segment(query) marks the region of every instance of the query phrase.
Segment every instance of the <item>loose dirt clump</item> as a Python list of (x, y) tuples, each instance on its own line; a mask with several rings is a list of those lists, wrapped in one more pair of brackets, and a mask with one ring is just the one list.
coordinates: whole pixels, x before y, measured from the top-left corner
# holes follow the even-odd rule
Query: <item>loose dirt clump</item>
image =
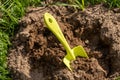
[[(120, 58), (120, 13), (115, 10), (109, 10), (102, 5), (96, 5), (96, 6), (88, 8), (84, 11), (75, 10), (75, 9), (71, 7), (51, 6), (33, 8), (29, 8), (28, 12), (27, 12), (25, 17), (21, 19), (19, 28), (16, 34), (12, 40), (12, 46), (9, 51), (8, 59), (8, 63), (9, 69), (11, 72), (13, 80), (110, 80), (114, 79), (118, 76), (120, 75), (120, 62), (119, 64)], [(66, 54), (65, 50), (61, 44), (58, 40), (46, 27), (44, 23), (43, 16), (45, 12), (49, 12), (50, 13), (55, 17), (61, 28), (64, 35), (71, 47), (72, 48), (78, 45), (82, 45), (85, 49), (88, 54), (89, 58), (88, 59), (80, 57), (77, 57), (77, 60), (73, 61), (71, 64), (73, 71), (69, 71), (62, 61), (63, 58)]]

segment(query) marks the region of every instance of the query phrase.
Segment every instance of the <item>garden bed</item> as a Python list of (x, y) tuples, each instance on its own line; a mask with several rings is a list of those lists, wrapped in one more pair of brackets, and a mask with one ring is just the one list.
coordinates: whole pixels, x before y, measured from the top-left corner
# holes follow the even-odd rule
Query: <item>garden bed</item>
[[(11, 39), (12, 43), (12, 46), (9, 51), (8, 60), (8, 66), (10, 71), (12, 75), (13, 80), (104, 80), (108, 79), (109, 80), (114, 79), (118, 76), (120, 76), (120, 62), (119, 64), (120, 58), (120, 9), (109, 10), (102, 5), (95, 5), (97, 6), (87, 8), (83, 11), (80, 10), (76, 10), (72, 7), (54, 6), (49, 6), (33, 8), (29, 8), (25, 15), (22, 19), (19, 24), (19, 28), (20, 29), (16, 30), (16, 35)], [(78, 45), (82, 45), (85, 49), (89, 57), (90, 58), (87, 58), (77, 57), (77, 60), (73, 61), (71, 64), (73, 71), (71, 71), (63, 64), (62, 60), (66, 54), (65, 50), (61, 44), (58, 40), (52, 33), (52, 32), (47, 29), (45, 24), (44, 23), (43, 16), (45, 12), (49, 12), (50, 13), (55, 17), (61, 28), (64, 35), (71, 47), (72, 48)]]

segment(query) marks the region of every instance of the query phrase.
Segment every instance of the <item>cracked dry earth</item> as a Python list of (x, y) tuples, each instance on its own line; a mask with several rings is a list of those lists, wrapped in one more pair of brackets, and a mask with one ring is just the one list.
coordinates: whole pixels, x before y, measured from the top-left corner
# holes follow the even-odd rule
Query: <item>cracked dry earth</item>
[[(97, 6), (87, 8), (85, 11), (75, 10), (75, 9), (71, 7), (51, 6), (33, 8), (29, 8), (25, 15), (22, 19), (19, 24), (19, 29), (16, 30), (16, 35), (11, 39), (12, 45), (12, 46), (9, 51), (8, 58), (8, 64), (12, 79), (15, 80), (113, 80), (118, 76), (120, 76), (120, 22), (120, 9), (109, 10), (102, 5), (95, 5)], [(63, 64), (62, 60), (66, 53), (63, 47), (56, 37), (47, 29), (44, 23), (43, 16), (45, 12), (48, 12), (52, 14), (56, 19), (59, 24), (61, 29), (71, 48), (72, 48), (78, 45), (82, 45), (85, 49), (89, 57), (88, 59), (80, 57), (76, 57), (78, 58), (70, 64), (72, 65), (73, 71), (69, 71), (65, 65)]]

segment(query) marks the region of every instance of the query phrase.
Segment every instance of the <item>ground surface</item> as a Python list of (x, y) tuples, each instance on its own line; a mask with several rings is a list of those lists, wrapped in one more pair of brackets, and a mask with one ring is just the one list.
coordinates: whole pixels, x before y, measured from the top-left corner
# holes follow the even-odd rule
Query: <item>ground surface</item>
[[(98, 5), (90, 8), (88, 8), (84, 11), (75, 10), (74, 8), (70, 7), (64, 7), (50, 6), (34, 8), (29, 8), (27, 12), (25, 17), (20, 21), (20, 25), (18, 30), (16, 30), (16, 34), (12, 40), (13, 45), (9, 51), (8, 60), (8, 65), (12, 75), (13, 80), (111, 80), (120, 75), (120, 62), (119, 64), (120, 58), (120, 11), (119, 9), (109, 10), (101, 5)], [(55, 17), (59, 24), (62, 31), (71, 47), (72, 48), (78, 45), (82, 45), (85, 49), (88, 54), (89, 58), (89, 59), (78, 57), (77, 60), (76, 60), (71, 63), (73, 70), (72, 72), (68, 70), (66, 66), (63, 64), (62, 60), (66, 53), (63, 47), (58, 40), (46, 27), (44, 23), (43, 16), (44, 12), (48, 12), (50, 13)]]

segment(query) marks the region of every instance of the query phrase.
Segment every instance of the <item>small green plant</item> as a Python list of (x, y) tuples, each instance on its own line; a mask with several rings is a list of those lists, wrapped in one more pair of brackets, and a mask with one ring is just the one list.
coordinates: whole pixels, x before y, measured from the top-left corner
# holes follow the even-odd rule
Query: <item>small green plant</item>
[(82, 0), (68, 0), (70, 4), (75, 5), (73, 6), (81, 9), (84, 10), (85, 8), (85, 6), (84, 2), (86, 1)]
[(77, 10), (76, 8), (84, 10), (85, 9), (85, 5), (84, 0), (68, 0), (68, 3), (63, 3), (59, 2), (55, 3), (55, 5), (62, 6), (69, 6), (73, 7)]
[(66, 66), (71, 70), (72, 70), (70, 66), (70, 62), (73, 60), (76, 60), (77, 55), (78, 56), (87, 57), (88, 59), (88, 57), (83, 47), (81, 46), (77, 46), (72, 49), (71, 49), (66, 40), (57, 22), (53, 16), (48, 13), (45, 13), (44, 16), (44, 20), (46, 24), (48, 29), (53, 32), (53, 33), (58, 39), (64, 47), (67, 53), (68, 54), (64, 57), (63, 61)]

